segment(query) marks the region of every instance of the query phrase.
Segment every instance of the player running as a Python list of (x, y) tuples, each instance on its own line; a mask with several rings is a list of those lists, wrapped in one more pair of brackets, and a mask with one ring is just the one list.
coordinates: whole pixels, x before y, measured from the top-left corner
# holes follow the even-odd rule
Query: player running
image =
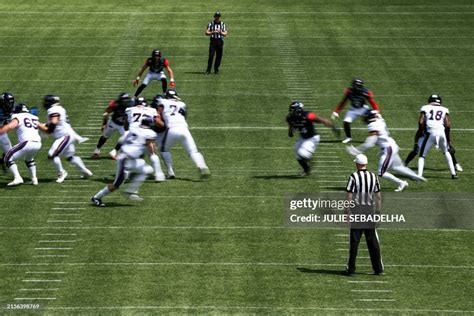
[(139, 84), (141, 76), (146, 69), (149, 68), (149, 71), (146, 76), (142, 84), (138, 88), (135, 93), (135, 97), (139, 96), (145, 87), (146, 88), (150, 81), (155, 80), (161, 81), (163, 93), (167, 90), (167, 78), (163, 70), (166, 69), (170, 77), (170, 88), (174, 88), (175, 85), (174, 80), (174, 74), (169, 64), (168, 59), (162, 57), (161, 51), (157, 49), (152, 51), (151, 57), (147, 58), (144, 64), (141, 68), (136, 78), (133, 82), (133, 84), (135, 87)]
[[(150, 117), (144, 117), (138, 125), (131, 126), (129, 132), (123, 136), (123, 144), (120, 152), (117, 158), (116, 173), (114, 182), (106, 186), (92, 197), (91, 200), (94, 205), (101, 207), (106, 206), (102, 201), (103, 197), (118, 189), (125, 179), (127, 173), (134, 173), (135, 175), (125, 192), (130, 200), (140, 201), (144, 200), (138, 194), (138, 190), (141, 185), (149, 174), (153, 173), (153, 168), (146, 164), (145, 160), (141, 158), (147, 150), (150, 154), (154, 153), (154, 142), (157, 134), (151, 128), (153, 121)], [(160, 118), (154, 121), (157, 122), (159, 127), (164, 125)]]
[(426, 179), (418, 175), (414, 171), (403, 165), (402, 161), (399, 155), (399, 148), (394, 139), (391, 137), (384, 119), (382, 117), (376, 110), (366, 110), (366, 114), (364, 116), (364, 120), (368, 125), (368, 129), (369, 135), (363, 144), (358, 147), (350, 146), (347, 147), (347, 151), (354, 156), (364, 152), (377, 144), (381, 150), (378, 168), (378, 175), (392, 182), (396, 183), (398, 187), (394, 192), (401, 192), (409, 185), (408, 182), (400, 179), (387, 171), (392, 170), (407, 176), (416, 181), (426, 181)]
[(350, 126), (353, 121), (358, 118), (364, 115), (365, 111), (369, 108), (367, 102), (371, 105), (374, 110), (379, 111), (379, 107), (373, 98), (373, 93), (369, 89), (365, 88), (363, 80), (359, 78), (352, 79), (351, 87), (345, 89), (344, 96), (342, 100), (337, 106), (331, 116), (331, 119), (334, 120), (339, 117), (339, 113), (341, 112), (344, 107), (345, 103), (350, 99), (351, 106), (344, 119), (344, 129), (346, 137), (341, 143), (348, 143), (352, 141), (351, 130)]
[(199, 152), (195, 142), (188, 128), (186, 117), (187, 113), (186, 109), (186, 105), (180, 98), (175, 90), (171, 89), (166, 92), (165, 98), (155, 97), (152, 104), (157, 108), (165, 123), (166, 129), (161, 138), (161, 155), (167, 167), (167, 178), (175, 178), (175, 174), (173, 168), (172, 156), (170, 150), (178, 142), (180, 142), (191, 159), (198, 168), (202, 178), (206, 178), (210, 176), (210, 171), (204, 159), (203, 155)]
[[(3, 126), (9, 123), (11, 118), (11, 114), (13, 110), (14, 106), (14, 96), (8, 92), (4, 92), (0, 97), (0, 126)], [(4, 158), (6, 153), (11, 149), (12, 145), (7, 133), (3, 134), (0, 134), (0, 145), (3, 151), (2, 157), (0, 159), (0, 163), (4, 171), (6, 171)]]
[(70, 125), (66, 111), (60, 103), (59, 97), (54, 95), (46, 95), (43, 100), (43, 106), (47, 111), (48, 123), (46, 124), (39, 123), (38, 127), (42, 131), (52, 135), (55, 140), (48, 152), (48, 159), (52, 160), (55, 167), (58, 173), (57, 183), (62, 183), (68, 175), (67, 171), (63, 168), (60, 157), (63, 156), (82, 173), (83, 177), (86, 178), (91, 176), (94, 174), (88, 169), (87, 169), (80, 157), (75, 155), (75, 141), (82, 142), (88, 139), (87, 138), (83, 138), (76, 133)]
[(450, 143), (450, 133), (451, 123), (448, 108), (442, 106), (442, 99), (439, 95), (433, 94), (428, 99), (428, 104), (421, 107), (419, 119), (419, 131), (417, 135), (425, 134), (424, 140), (420, 149), (420, 156), (418, 160), (418, 175), (422, 176), (425, 162), (425, 158), (429, 151), (434, 145), (436, 149), (440, 148), (444, 154), (453, 180), (458, 178), (454, 165), (452, 157), (449, 151)]
[[(128, 93), (124, 92), (119, 94), (117, 98), (109, 102), (108, 106), (103, 114), (103, 120), (101, 130), (103, 132), (101, 137), (99, 139), (96, 147), (92, 156), (93, 159), (100, 159), (100, 152), (101, 148), (106, 142), (114, 133), (114, 132), (118, 132), (122, 137), (125, 132), (125, 128), (124, 125), (127, 119), (127, 115), (125, 111), (131, 104), (131, 99)], [(118, 145), (109, 153), (112, 157), (116, 156), (117, 152), (119, 146)]]
[(300, 136), (296, 143), (294, 148), (296, 159), (303, 169), (301, 176), (309, 176), (311, 173), (310, 161), (320, 141), (320, 135), (318, 135), (313, 123), (321, 123), (326, 126), (332, 128), (334, 132), (338, 135), (339, 133), (332, 122), (319, 116), (316, 116), (314, 112), (304, 111), (304, 104), (299, 101), (293, 101), (289, 107), (289, 112), (286, 118), (289, 128), (288, 133), (289, 137), (293, 137), (295, 131), (300, 131)]
[(14, 108), (12, 117), (9, 123), (0, 128), (0, 135), (5, 135), (11, 130), (16, 130), (18, 140), (18, 144), (12, 147), (5, 155), (5, 161), (6, 165), (13, 174), (14, 178), (7, 186), (16, 186), (21, 184), (24, 182), (14, 161), (24, 158), (25, 163), (31, 174), (31, 185), (38, 185), (38, 181), (36, 173), (36, 167), (34, 157), (41, 148), (41, 138), (38, 131), (38, 124), (39, 120), (37, 116), (30, 113), (28, 107), (24, 104), (17, 104)]

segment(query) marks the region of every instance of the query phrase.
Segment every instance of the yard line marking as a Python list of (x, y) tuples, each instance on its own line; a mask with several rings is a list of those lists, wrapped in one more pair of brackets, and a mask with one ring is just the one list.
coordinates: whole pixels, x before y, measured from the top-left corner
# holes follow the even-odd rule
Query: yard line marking
[(66, 213), (62, 213), (64, 214), (48, 214), (51, 216), (82, 216), (83, 214), (78, 213), (74, 214)]
[(352, 289), (349, 291), (354, 292), (378, 292), (385, 293), (394, 292), (391, 290), (381, 290), (365, 289)]
[(22, 280), (22, 282), (62, 282), (62, 280), (58, 279), (26, 279)]
[(74, 223), (80, 223), (83, 221), (81, 220), (47, 220), (48, 223), (69, 223), (67, 222)]
[(73, 243), (78, 241), (76, 240), (42, 240), (38, 241), (38, 243)]
[(387, 281), (374, 281), (376, 280), (370, 281), (362, 280), (352, 281), (348, 280), (350, 281), (347, 281), (347, 283), (372, 283), (381, 284), (390, 283)]
[(70, 250), (74, 248), (69, 247), (37, 247), (33, 249), (38, 250)]
[[(350, 242), (346, 241), (341, 241), (343, 242), (336, 242), (334, 243), (341, 244), (347, 244)], [(345, 237), (347, 237), (346, 235)]]
[(60, 202), (52, 202), (55, 204), (86, 204), (89, 202), (77, 201), (64, 201)]
[(65, 274), (65, 272), (61, 271), (28, 271), (25, 273), (30, 274)]
[(17, 291), (56, 291), (60, 289), (58, 288), (22, 288)]
[(74, 233), (70, 233), (72, 234), (66, 233), (44, 233), (40, 235), (47, 236), (75, 236), (78, 234)]
[(380, 299), (374, 298), (376, 299), (352, 299), (355, 301), (369, 302), (373, 301), (384, 302), (393, 302), (397, 300), (393, 299)]
[(56, 298), (52, 297), (18, 297), (14, 298), (14, 300), (56, 300)]

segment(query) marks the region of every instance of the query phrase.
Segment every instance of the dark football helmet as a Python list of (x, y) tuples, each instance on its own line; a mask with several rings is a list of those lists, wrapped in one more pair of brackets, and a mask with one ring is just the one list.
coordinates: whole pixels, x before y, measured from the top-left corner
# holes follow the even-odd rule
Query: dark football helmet
[(0, 97), (0, 103), (1, 109), (5, 114), (9, 114), (12, 113), (14, 105), (14, 101), (15, 101), (14, 97), (11, 93), (7, 92), (4, 92)]
[(152, 52), (151, 57), (153, 57), (160, 58), (161, 56), (161, 51), (158, 49), (154, 49)]
[(145, 98), (143, 97), (140, 97), (136, 98), (135, 102), (135, 106), (147, 106), (147, 102)]
[(46, 95), (43, 99), (43, 106), (46, 110), (48, 109), (55, 104), (60, 102), (60, 100), (59, 96), (53, 95)]
[(304, 108), (304, 104), (302, 102), (298, 101), (294, 101), (290, 104), (289, 109), (289, 113), (292, 114), (298, 114), (303, 112)]
[(29, 113), (30, 111), (27, 105), (22, 103), (19, 103), (14, 106), (13, 112), (16, 113)]
[(428, 99), (428, 103), (431, 103), (435, 102), (440, 104), (442, 103), (442, 99), (440, 95), (436, 94), (432, 94), (434, 95), (430, 95), (430, 97)]
[(354, 78), (351, 83), (352, 88), (355, 90), (359, 91), (363, 89), (364, 87), (364, 81), (360, 78)]
[(151, 106), (156, 109), (161, 102), (161, 100), (165, 98), (163, 95), (159, 94), (155, 96), (152, 101)]
[(117, 101), (119, 105), (128, 107), (130, 104), (131, 97), (130, 96), (127, 92), (123, 92), (119, 94), (117, 98)]
[(165, 98), (168, 99), (172, 99), (181, 100), (181, 99), (176, 91), (177, 90), (172, 89), (168, 89), (165, 94)]
[(363, 115), (363, 119), (366, 124), (368, 124), (375, 121), (377, 119), (381, 117), (378, 111), (374, 110), (367, 109)]

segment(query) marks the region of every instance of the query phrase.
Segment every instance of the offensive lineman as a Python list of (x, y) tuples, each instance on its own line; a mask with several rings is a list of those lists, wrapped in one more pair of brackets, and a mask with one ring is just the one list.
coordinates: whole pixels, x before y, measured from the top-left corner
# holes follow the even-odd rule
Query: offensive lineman
[[(125, 179), (127, 173), (135, 173), (135, 175), (125, 192), (130, 200), (140, 201), (144, 200), (138, 194), (138, 190), (140, 186), (145, 180), (148, 174), (153, 173), (153, 168), (146, 164), (145, 160), (141, 158), (147, 149), (150, 154), (154, 153), (154, 142), (157, 134), (151, 128), (153, 121), (150, 117), (144, 117), (138, 125), (131, 126), (129, 132), (123, 136), (121, 151), (118, 156), (117, 160), (116, 171), (114, 182), (106, 186), (91, 198), (91, 202), (96, 206), (102, 207), (106, 205), (102, 201), (103, 197), (118, 189)], [(159, 127), (164, 125), (160, 118), (154, 121), (157, 122)]]
[(38, 126), (40, 130), (48, 134), (52, 134), (55, 140), (48, 152), (48, 159), (51, 159), (58, 173), (57, 183), (62, 183), (66, 178), (68, 174), (62, 165), (60, 156), (64, 156), (68, 161), (79, 169), (85, 178), (92, 176), (94, 174), (88, 169), (87, 169), (80, 157), (75, 155), (75, 141), (82, 141), (81, 137), (75, 132), (69, 123), (68, 117), (65, 109), (59, 102), (60, 100), (58, 96), (52, 95), (46, 95), (43, 100), (43, 106), (47, 111), (48, 123), (44, 124), (40, 122)]
[(339, 135), (339, 130), (337, 130), (332, 122), (319, 116), (316, 116), (314, 112), (304, 111), (304, 104), (298, 101), (294, 101), (290, 104), (288, 116), (287, 114), (286, 119), (289, 128), (288, 133), (289, 137), (293, 137), (296, 130), (300, 131), (300, 136), (296, 143), (294, 148), (296, 159), (303, 169), (301, 176), (309, 176), (311, 172), (311, 168), (309, 163), (320, 141), (320, 135), (318, 135), (312, 123), (317, 122), (321, 123), (327, 127), (331, 127), (336, 134)]
[(347, 150), (351, 155), (356, 156), (364, 152), (377, 144), (381, 150), (378, 168), (378, 176), (382, 177), (399, 185), (395, 192), (401, 192), (408, 186), (408, 182), (400, 179), (388, 172), (389, 168), (418, 181), (426, 181), (426, 179), (418, 175), (410, 169), (403, 165), (402, 161), (398, 153), (399, 152), (399, 148), (394, 139), (391, 137), (384, 119), (382, 117), (376, 110), (367, 110), (366, 112), (364, 121), (368, 124), (368, 129), (369, 135), (363, 144), (357, 147), (352, 146), (348, 146)]
[(198, 168), (202, 178), (206, 178), (210, 176), (210, 171), (204, 159), (203, 155), (199, 152), (195, 142), (188, 128), (188, 125), (186, 119), (186, 105), (180, 98), (175, 90), (171, 89), (165, 93), (165, 98), (155, 97), (152, 104), (157, 108), (165, 123), (166, 129), (161, 138), (161, 155), (167, 167), (167, 178), (175, 178), (175, 174), (173, 168), (172, 156), (170, 150), (177, 142), (180, 142), (191, 159)]
[(142, 84), (138, 88), (135, 93), (135, 97), (138, 97), (143, 90), (148, 85), (150, 81), (155, 80), (161, 81), (163, 93), (167, 90), (167, 78), (163, 70), (166, 69), (170, 77), (170, 88), (174, 88), (175, 84), (174, 79), (174, 74), (169, 64), (168, 59), (162, 57), (161, 51), (157, 49), (152, 51), (151, 57), (147, 58), (144, 64), (139, 71), (137, 76), (133, 83), (135, 87), (139, 84), (141, 76), (146, 69), (149, 68), (149, 71), (146, 76)]
[[(14, 96), (8, 92), (4, 92), (0, 97), (0, 108), (1, 112), (0, 119), (0, 126), (3, 126), (9, 123), (11, 118), (11, 114), (13, 110), (14, 106)], [(3, 153), (2, 157), (0, 159), (0, 163), (5, 172), (5, 162), (4, 158), (6, 153), (11, 149), (12, 145), (7, 133), (3, 134), (0, 134), (0, 146), (2, 147)]]
[[(103, 133), (99, 139), (95, 150), (92, 156), (93, 159), (100, 159), (100, 149), (113, 134), (116, 130), (122, 137), (125, 132), (124, 125), (127, 119), (127, 115), (125, 111), (130, 105), (131, 99), (128, 93), (122, 91), (117, 98), (109, 102), (108, 106), (103, 114), (103, 120), (101, 129)], [(116, 156), (117, 152), (119, 146), (118, 145), (109, 153), (112, 157)]]
[[(452, 179), (458, 179), (451, 154), (449, 153), (450, 141), (450, 133), (451, 123), (448, 108), (442, 106), (442, 98), (438, 95), (431, 95), (428, 100), (428, 104), (421, 107), (419, 119), (419, 131), (425, 131), (425, 138), (420, 150), (420, 154), (418, 162), (418, 175), (422, 177), (424, 166), (425, 158), (432, 146), (435, 146), (436, 149), (440, 148), (444, 154), (451, 174)], [(421, 132), (416, 135), (423, 133)]]
[(23, 183), (24, 182), (14, 161), (24, 158), (25, 163), (31, 174), (31, 185), (38, 185), (38, 180), (36, 174), (36, 167), (34, 157), (41, 148), (41, 138), (38, 131), (38, 117), (30, 113), (28, 107), (23, 104), (17, 104), (14, 108), (11, 120), (8, 124), (0, 128), (0, 134), (4, 135), (11, 130), (16, 130), (18, 140), (18, 144), (12, 147), (5, 156), (5, 163), (12, 173), (14, 177), (13, 181), (7, 184), (9, 186), (15, 186)]
[(331, 116), (331, 119), (334, 120), (339, 117), (339, 114), (342, 110), (347, 100), (350, 100), (351, 106), (344, 119), (344, 129), (346, 137), (341, 143), (348, 143), (352, 141), (351, 130), (350, 126), (353, 121), (359, 117), (363, 116), (366, 110), (369, 109), (368, 105), (366, 104), (368, 101), (375, 111), (379, 111), (379, 107), (373, 98), (373, 93), (369, 89), (365, 88), (363, 80), (359, 78), (352, 79), (351, 87), (345, 89), (343, 98), (334, 111)]

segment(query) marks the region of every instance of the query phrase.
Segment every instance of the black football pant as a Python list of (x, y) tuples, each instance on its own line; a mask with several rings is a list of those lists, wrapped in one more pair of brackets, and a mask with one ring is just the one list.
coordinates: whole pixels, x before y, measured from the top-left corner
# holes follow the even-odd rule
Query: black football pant
[(209, 50), (209, 56), (208, 61), (207, 72), (210, 72), (212, 68), (212, 64), (214, 59), (214, 56), (216, 56), (214, 64), (214, 71), (218, 73), (222, 58), (224, 42), (220, 40), (218, 41), (213, 41), (210, 43)]
[(350, 254), (347, 269), (348, 273), (354, 273), (356, 269), (356, 260), (359, 243), (363, 233), (365, 235), (366, 243), (368, 248), (373, 270), (376, 273), (382, 273), (384, 269), (381, 257), (380, 248), (377, 233), (375, 228), (371, 228), (359, 229), (352, 228), (350, 231)]

